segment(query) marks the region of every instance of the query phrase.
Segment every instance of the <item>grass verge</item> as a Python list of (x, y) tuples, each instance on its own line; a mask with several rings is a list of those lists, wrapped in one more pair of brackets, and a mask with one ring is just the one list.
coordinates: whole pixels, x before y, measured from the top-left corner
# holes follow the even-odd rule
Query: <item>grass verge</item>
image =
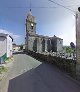
[(0, 68), (0, 82), (3, 78), (4, 76), (4, 73), (8, 71), (8, 68), (4, 66), (3, 66), (1, 67)]
[(0, 68), (0, 74), (4, 73), (2, 72), (7, 72), (8, 70), (8, 68), (4, 66), (3, 66), (1, 67)]

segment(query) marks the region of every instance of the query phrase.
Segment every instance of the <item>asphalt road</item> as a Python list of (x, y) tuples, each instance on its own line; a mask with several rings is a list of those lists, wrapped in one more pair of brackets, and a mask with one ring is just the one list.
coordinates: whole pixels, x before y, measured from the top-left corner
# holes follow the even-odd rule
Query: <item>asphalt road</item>
[[(55, 66), (44, 63), (42, 63), (27, 55), (23, 54), (17, 54), (19, 55), (15, 55), (14, 58), (13, 66), (12, 66), (7, 78), (6, 77), (7, 82), (5, 81), (6, 82), (4, 85), (4, 90), (5, 89), (7, 90), (5, 91), (3, 90), (2, 92), (80, 92), (80, 85), (70, 77), (66, 75), (66, 74), (62, 72), (57, 68)], [(7, 84), (8, 86), (8, 88), (6, 88), (5, 84)]]

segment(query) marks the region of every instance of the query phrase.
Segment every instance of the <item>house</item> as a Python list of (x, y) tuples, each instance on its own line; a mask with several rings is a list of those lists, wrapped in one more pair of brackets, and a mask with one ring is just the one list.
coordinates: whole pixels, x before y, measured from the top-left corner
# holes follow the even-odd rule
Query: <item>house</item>
[(31, 9), (27, 16), (26, 21), (26, 30), (25, 45), (26, 51), (33, 51), (38, 53), (51, 52), (57, 52), (61, 53), (63, 50), (63, 39), (60, 38), (54, 35), (53, 37), (50, 37), (36, 34), (36, 23), (37, 25), (36, 21), (36, 17), (33, 16), (31, 12)]
[(13, 44), (13, 51), (15, 52), (20, 50), (20, 45)]
[(8, 34), (0, 33), (0, 63), (4, 63), (6, 59), (12, 56), (12, 46), (13, 38)]

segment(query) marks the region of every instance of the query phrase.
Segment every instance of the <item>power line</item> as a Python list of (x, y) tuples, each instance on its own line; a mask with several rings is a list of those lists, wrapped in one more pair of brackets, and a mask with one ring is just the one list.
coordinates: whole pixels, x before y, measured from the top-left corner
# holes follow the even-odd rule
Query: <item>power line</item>
[[(24, 7), (18, 6), (20, 7), (0, 7), (1, 8), (31, 8), (29, 7)], [(33, 8), (59, 8), (57, 7), (30, 7)]]
[[(72, 5), (64, 6), (67, 7), (78, 6), (80, 6), (80, 4), (74, 5), (73, 3)], [(69, 3), (71, 2), (67, 1), (65, 1)], [(63, 1), (65, 0), (61, 0), (59, 1)]]
[(67, 7), (56, 2), (52, 0), (48, 0), (53, 3), (66, 9), (72, 12), (76, 12), (71, 9)]
[[(29, 7), (19, 6), (15, 6), (11, 7), (13, 6), (9, 7), (8, 6), (6, 7), (0, 7), (1, 8), (31, 8), (29, 9), (34, 8), (60, 8), (58, 7), (47, 7), (45, 6), (46, 7), (42, 6), (38, 6), (40, 7), (35, 6)], [(74, 11), (68, 8), (68, 7), (72, 7), (70, 6), (65, 6), (67, 9), (74, 12)], [(77, 5), (72, 5), (75, 6)]]
[(69, 5), (67, 6), (64, 7), (69, 7), (78, 6), (80, 5)]
[[(30, 9), (33, 8), (60, 8), (58, 7), (43, 7), (45, 6), (38, 7), (34, 7), (36, 6), (30, 7), (32, 8), (28, 7), (20, 6), (16, 6), (14, 7), (0, 7), (1, 8), (30, 8)], [(72, 7), (70, 6), (65, 6), (68, 7)]]

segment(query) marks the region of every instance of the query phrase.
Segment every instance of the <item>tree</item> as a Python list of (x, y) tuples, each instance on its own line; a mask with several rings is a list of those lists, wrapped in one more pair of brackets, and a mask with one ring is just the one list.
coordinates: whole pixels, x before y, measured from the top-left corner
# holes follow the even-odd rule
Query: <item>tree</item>
[(70, 44), (70, 45), (73, 51), (73, 59), (75, 56), (75, 45), (72, 41)]
[(20, 50), (24, 49), (23, 48), (23, 45), (20, 45)]
[(75, 45), (72, 41), (70, 44), (70, 45), (72, 49), (75, 49)]
[(71, 53), (71, 48), (70, 47), (66, 47), (66, 51), (67, 53)]

